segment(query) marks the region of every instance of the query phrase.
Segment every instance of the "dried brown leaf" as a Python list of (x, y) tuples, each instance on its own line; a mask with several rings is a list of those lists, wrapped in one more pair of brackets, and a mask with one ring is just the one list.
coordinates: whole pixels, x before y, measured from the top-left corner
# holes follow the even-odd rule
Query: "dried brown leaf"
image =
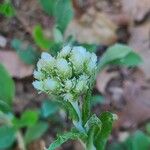
[(143, 1), (139, 0), (122, 0), (121, 3), (122, 1), (122, 5), (124, 10), (133, 20), (138, 21), (142, 21), (146, 15), (150, 12), (150, 1), (148, 0), (141, 0)]
[(12, 77), (19, 78), (19, 79), (27, 77), (32, 75), (33, 70), (34, 68), (33, 66), (24, 64), (20, 59), (16, 53), (17, 52), (9, 51), (0, 51), (0, 63), (2, 63), (6, 68), (12, 76)]
[(103, 94), (105, 94), (105, 90), (107, 86), (107, 85), (109, 82), (109, 81), (118, 76), (118, 72), (112, 71), (114, 72), (108, 72), (106, 68), (104, 71), (103, 69), (102, 73), (101, 71), (97, 77), (96, 82), (96, 86), (97, 90)]
[(149, 60), (150, 54), (150, 22), (148, 22), (140, 26), (135, 27), (131, 29), (131, 38), (129, 42), (129, 45), (142, 57), (143, 61), (142, 65), (141, 63), (141, 68), (143, 69), (145, 73), (147, 78), (150, 79), (150, 58)]
[(68, 35), (73, 35), (77, 40), (78, 41), (82, 43), (86, 43), (93, 44), (93, 43), (98, 44), (103, 44), (108, 45), (114, 43), (117, 39), (116, 31), (117, 27), (107, 16), (102, 13), (98, 11), (94, 10), (94, 8), (92, 8), (88, 10), (88, 12), (83, 15), (79, 18), (75, 18), (69, 25), (66, 31), (65, 36), (66, 37), (70, 36)]

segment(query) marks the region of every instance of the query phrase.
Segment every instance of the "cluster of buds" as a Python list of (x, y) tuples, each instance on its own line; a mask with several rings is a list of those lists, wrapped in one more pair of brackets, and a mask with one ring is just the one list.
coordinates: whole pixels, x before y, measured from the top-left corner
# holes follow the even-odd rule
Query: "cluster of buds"
[(34, 78), (37, 79), (33, 82), (33, 86), (40, 92), (44, 92), (50, 95), (58, 96), (64, 99), (65, 100), (73, 100), (75, 99), (86, 92), (90, 88), (91, 88), (95, 76), (97, 64), (97, 56), (93, 53), (86, 51), (86, 49), (80, 46), (76, 46), (72, 47), (68, 46), (66, 46), (58, 53), (57, 57), (53, 57), (49, 54), (45, 52), (43, 52), (40, 59), (37, 64), (37, 70), (34, 71)]

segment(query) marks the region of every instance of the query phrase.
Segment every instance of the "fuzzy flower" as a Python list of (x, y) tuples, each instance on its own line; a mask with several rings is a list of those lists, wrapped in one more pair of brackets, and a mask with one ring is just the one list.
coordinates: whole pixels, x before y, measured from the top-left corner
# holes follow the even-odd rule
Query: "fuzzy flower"
[(77, 47), (73, 47), (73, 50), (72, 48), (70, 59), (69, 59), (72, 64), (73, 64), (73, 68), (75, 73), (78, 74), (82, 73), (84, 71), (84, 67), (86, 60), (87, 56), (86, 49), (80, 46), (75, 46)]
[(41, 91), (45, 90), (43, 88), (43, 82), (41, 81), (37, 81), (37, 80), (32, 83), (32, 84), (34, 88), (40, 91)]
[(75, 86), (75, 91), (78, 93), (82, 93), (88, 89), (88, 76), (84, 75), (81, 75), (77, 81), (76, 88)]
[(57, 68), (56, 72), (58, 73), (58, 76), (65, 78), (70, 78), (72, 75), (72, 70), (68, 63), (65, 59), (61, 58), (59, 59), (57, 59), (56, 64), (56, 68)]
[(34, 76), (36, 80), (36, 81), (33, 82), (33, 86), (39, 91), (58, 96), (64, 99), (65, 100), (72, 100), (82, 94), (86, 93), (89, 88), (91, 88), (92, 84), (94, 81), (94, 77), (96, 70), (97, 64), (97, 58), (95, 54), (90, 52), (86, 51), (86, 49), (80, 46), (71, 47), (69, 46), (65, 46), (61, 50), (56, 57), (52, 57), (50, 54), (46, 53), (42, 53), (41, 57), (37, 64), (37, 70), (34, 71)]
[(59, 88), (60, 84), (59, 86), (59, 82), (53, 79), (47, 78), (49, 79), (44, 80), (44, 88), (45, 90), (50, 92), (51, 93), (56, 92)]
[(63, 95), (64, 99), (64, 100), (69, 101), (73, 101), (74, 99), (73, 100), (73, 95), (71, 93), (67, 93)]
[(70, 80), (66, 80), (64, 86), (65, 90), (70, 91), (73, 87), (74, 83)]
[(59, 54), (58, 52), (58, 58), (64, 58), (68, 56), (70, 54), (71, 48), (68, 44), (67, 46), (63, 47), (61, 51), (60, 52)]
[(97, 56), (93, 53), (92, 53), (89, 60), (86, 64), (86, 71), (90, 76), (90, 74), (94, 73), (97, 68)]
[(38, 61), (37, 66), (38, 71), (39, 71), (43, 70), (48, 72), (54, 68), (55, 60), (51, 55), (45, 52), (43, 52), (41, 56), (41, 59)]
[(36, 71), (36, 69), (33, 73), (35, 79), (41, 80), (44, 79), (44, 74), (40, 71)]

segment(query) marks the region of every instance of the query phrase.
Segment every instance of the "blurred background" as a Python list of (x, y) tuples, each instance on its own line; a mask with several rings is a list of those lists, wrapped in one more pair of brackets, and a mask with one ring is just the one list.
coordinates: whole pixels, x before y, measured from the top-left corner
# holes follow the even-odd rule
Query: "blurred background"
[[(91, 101), (91, 110), (97, 114), (107, 110), (117, 114), (119, 119), (115, 122), (111, 136), (107, 145), (107, 150), (150, 150), (150, 0), (56, 0), (0, 0), (0, 150), (43, 150), (44, 147), (49, 145), (55, 138), (57, 134), (69, 130), (71, 126), (71, 123), (64, 111), (57, 102), (51, 100), (47, 95), (40, 94), (32, 87), (33, 77), (33, 71), (42, 51), (46, 51), (55, 56), (60, 49), (67, 43), (75, 45), (81, 45), (87, 48), (91, 52), (95, 52), (100, 60), (102, 56), (108, 47), (116, 43), (126, 44), (132, 48), (142, 59), (142, 63), (139, 64), (134, 58), (127, 60), (126, 65), (118, 64), (114, 65), (110, 65), (104, 69), (98, 74)], [(84, 150), (78, 141), (72, 141), (64, 144), (59, 150)], [(128, 65), (128, 60), (134, 64), (132, 67)], [(27, 147), (24, 148), (23, 144)]]

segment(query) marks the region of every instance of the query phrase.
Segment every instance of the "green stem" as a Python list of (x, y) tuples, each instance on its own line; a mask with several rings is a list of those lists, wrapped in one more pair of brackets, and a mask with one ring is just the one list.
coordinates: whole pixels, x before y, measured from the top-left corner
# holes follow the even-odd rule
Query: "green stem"
[(85, 132), (85, 130), (82, 124), (82, 116), (78, 103), (78, 101), (70, 101), (71, 104), (75, 110), (78, 116), (79, 120), (78, 121), (74, 120), (73, 121), (74, 126), (81, 132)]
[(25, 145), (23, 137), (21, 132), (19, 131), (18, 130), (17, 135), (18, 146), (20, 150), (27, 150)]

